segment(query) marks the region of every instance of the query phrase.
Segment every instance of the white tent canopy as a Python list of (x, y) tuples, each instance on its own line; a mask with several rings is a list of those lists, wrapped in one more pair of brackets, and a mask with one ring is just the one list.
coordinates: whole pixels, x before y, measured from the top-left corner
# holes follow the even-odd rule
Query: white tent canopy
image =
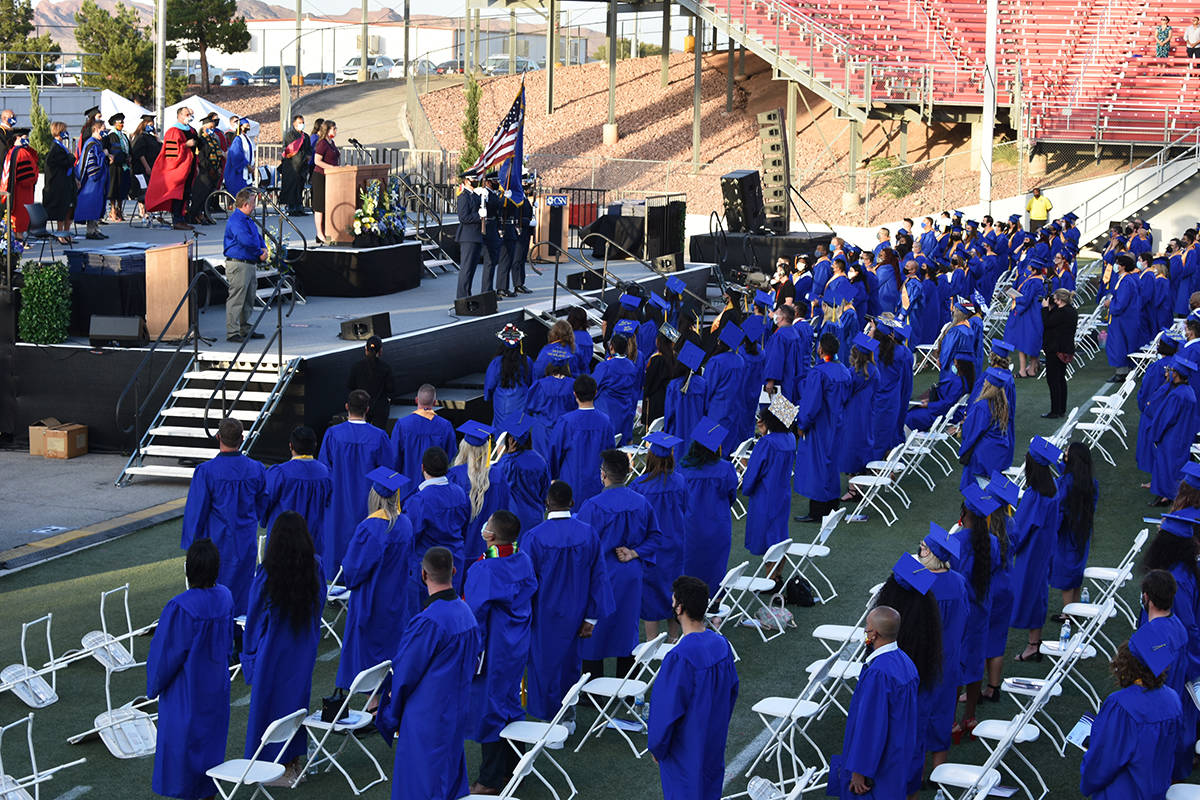
[(125, 117), (127, 130), (132, 131), (137, 125), (142, 115), (153, 114), (150, 110), (110, 90), (105, 89), (101, 93), (99, 106), (105, 122), (117, 113), (123, 113)]
[[(192, 95), (175, 104), (168, 107), (164, 117), (164, 126), (175, 125), (177, 109), (184, 106), (188, 107), (194, 112), (197, 123), (202, 118), (212, 112), (216, 112), (220, 119), (217, 127), (222, 130), (229, 130), (228, 118), (234, 113), (196, 95)], [(260, 125), (256, 120), (251, 120), (249, 136), (256, 140), (259, 134)], [(198, 128), (198, 123), (193, 125)]]

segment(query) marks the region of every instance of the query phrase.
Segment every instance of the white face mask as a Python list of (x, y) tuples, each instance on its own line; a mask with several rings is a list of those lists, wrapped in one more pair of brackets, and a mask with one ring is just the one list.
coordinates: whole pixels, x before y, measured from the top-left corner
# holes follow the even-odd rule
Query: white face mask
[(303, 122), (299, 122), (296, 126), (296, 130), (301, 132), (305, 130), (305, 123)]

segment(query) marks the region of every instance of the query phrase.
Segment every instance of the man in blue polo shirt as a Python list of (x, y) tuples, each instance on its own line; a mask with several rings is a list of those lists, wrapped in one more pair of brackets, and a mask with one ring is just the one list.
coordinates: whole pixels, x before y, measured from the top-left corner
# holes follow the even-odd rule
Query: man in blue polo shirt
[(229, 290), (226, 308), (227, 342), (241, 342), (247, 338), (260, 339), (265, 336), (260, 333), (251, 331), (249, 320), (257, 284), (257, 263), (267, 261), (268, 253), (264, 238), (253, 218), (256, 201), (255, 193), (250, 188), (242, 188), (235, 197), (235, 208), (229, 217), (224, 234), (225, 273)]

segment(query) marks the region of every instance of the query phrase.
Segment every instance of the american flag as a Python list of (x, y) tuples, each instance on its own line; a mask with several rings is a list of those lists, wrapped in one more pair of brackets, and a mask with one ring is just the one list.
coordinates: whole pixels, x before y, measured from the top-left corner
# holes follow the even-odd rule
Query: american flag
[(512, 105), (476, 162), (472, 165), (471, 170), (481, 175), (493, 167), (513, 157), (522, 147), (525, 106), (525, 89), (523, 81), (521, 87)]

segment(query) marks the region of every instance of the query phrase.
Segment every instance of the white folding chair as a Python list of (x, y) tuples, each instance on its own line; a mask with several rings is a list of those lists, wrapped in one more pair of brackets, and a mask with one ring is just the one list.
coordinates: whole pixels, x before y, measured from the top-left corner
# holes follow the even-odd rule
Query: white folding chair
[[(322, 638), (332, 636), (340, 649), (342, 645), (342, 640), (336, 630), (336, 625), (347, 612), (352, 591), (341, 582), (343, 575), (343, 567), (339, 567), (338, 571), (328, 585), (327, 591), (326, 604), (322, 612), (321, 625), (325, 632)], [(333, 620), (326, 620), (324, 616), (324, 610), (335, 609)]]
[(461, 800), (492, 800), (496, 798), (503, 800), (515, 800), (513, 793), (524, 779), (533, 771), (533, 765), (539, 755), (543, 752), (544, 743), (538, 742), (521, 756), (508, 783), (501, 789), (498, 795), (490, 795), (468, 794)]
[[(32, 734), (34, 715), (30, 713), (23, 717), (0, 728), (0, 799), (5, 800), (40, 800), (40, 785), (52, 779), (53, 775), (62, 770), (85, 763), (87, 758), (82, 758), (45, 770), (38, 769)], [(3, 738), (5, 733), (22, 726), (25, 728), (30, 774), (23, 777), (14, 777), (4, 763), (3, 754)], [(33, 788), (33, 795), (28, 791)]]
[[(733, 465), (738, 479), (738, 488), (740, 492), (743, 479), (756, 439), (750, 438), (740, 443), (728, 457)], [(742, 519), (747, 514), (747, 508), (740, 496), (735, 501), (733, 508), (733, 515), (735, 519)]]
[[(52, 614), (49, 613), (32, 621), (22, 624), (21, 643), (22, 663), (9, 665), (0, 671), (0, 692), (11, 690), (23, 703), (32, 708), (43, 708), (57, 702), (56, 683), (57, 668), (53, 665), (55, 661), (51, 636)], [(45, 639), (48, 653), (47, 666), (36, 669), (29, 664), (27, 639), (30, 629), (45, 622)], [(48, 683), (45, 678), (47, 674), (51, 677)]]
[[(373, 700), (379, 696), (382, 683), (391, 669), (391, 661), (387, 660), (359, 672), (352, 682), (345, 699), (337, 712), (334, 722), (323, 722), (320, 710), (304, 718), (302, 723), (315, 749), (310, 750), (307, 764), (297, 777), (297, 781), (306, 773), (328, 762), (325, 771), (336, 768), (347, 781), (354, 795), (358, 795), (375, 785), (388, 779), (376, 758), (354, 734), (373, 723), (373, 714), (368, 710)], [(369, 783), (359, 787), (342, 764), (338, 761), (338, 757), (352, 741), (375, 768), (377, 777)], [(343, 742), (331, 753), (327, 748), (327, 742), (332, 734), (340, 734)], [(359, 710), (351, 709), (350, 705), (356, 694), (366, 694), (366, 699)]]
[(1018, 717), (1011, 720), (989, 719), (978, 722), (972, 733), (990, 753), (994, 753), (1002, 741), (1011, 735), (1011, 743), (1007, 751), (1014, 754), (1031, 772), (1041, 789), (1040, 793), (1035, 797), (1025, 782), (1001, 759), (998, 766), (1018, 784), (1030, 800), (1042, 800), (1049, 792), (1048, 788), (1039, 772), (1020, 751), (1017, 745), (1035, 742), (1040, 736), (1041, 731), (1035, 724), (1024, 723), (1019, 731), (1012, 731), (1013, 727), (1018, 724)]
[[(836, 589), (829, 578), (819, 567), (815, 559), (828, 557), (831, 551), (827, 541), (846, 513), (846, 508), (838, 508), (823, 518), (818, 531), (810, 543), (792, 542), (785, 553), (790, 570), (784, 582), (785, 587), (795, 576), (801, 576), (812, 586), (815, 599), (824, 605), (838, 596)], [(819, 576), (828, 589), (828, 596), (816, 588), (816, 581), (807, 574), (809, 567)]]
[(597, 717), (578, 743), (575, 752), (579, 752), (587, 740), (594, 734), (598, 739), (610, 723), (640, 760), (647, 750), (639, 750), (622, 726), (617, 721), (616, 715), (623, 710), (635, 721), (635, 727), (642, 733), (648, 733), (646, 721), (641, 718), (629, 702), (629, 698), (644, 698), (652, 686), (655, 675), (651, 673), (650, 663), (659, 646), (668, 635), (664, 632), (648, 642), (648, 646), (634, 655), (634, 663), (626, 675), (619, 678), (600, 677), (591, 679), (580, 688), (598, 712)]
[(734, 611), (742, 611), (723, 601), (728, 598), (730, 588), (734, 582), (741, 579), (749, 565), (749, 561), (745, 561), (729, 569), (712, 595), (712, 602), (716, 604), (715, 608), (710, 606), (707, 614), (709, 626), (715, 631), (720, 632), (726, 623), (734, 616)]
[(740, 614), (742, 623), (755, 629), (764, 643), (772, 640), (785, 633), (785, 627), (781, 625), (768, 635), (760, 621), (754, 612), (761, 609), (769, 613), (771, 605), (763, 602), (760, 593), (771, 592), (770, 599), (781, 596), (782, 587), (779, 591), (774, 591), (775, 581), (768, 576), (778, 571), (782, 562), (786, 559), (788, 550), (793, 543), (790, 538), (781, 540), (767, 548), (759, 565), (751, 576), (739, 576), (725, 586), (727, 602)]
[(828, 764), (821, 750), (807, 733), (807, 726), (821, 711), (821, 705), (806, 698), (806, 692), (794, 697), (767, 697), (752, 705), (752, 711), (758, 715), (769, 734), (769, 738), (745, 773), (745, 777), (750, 777), (757, 765), (765, 759), (774, 758), (778, 783), (783, 786), (799, 781), (815, 767), (805, 765), (797, 750), (795, 739), (797, 734), (810, 746), (821, 766), (819, 771), (823, 774), (828, 770)]
[[(205, 774), (215, 782), (218, 791), (224, 800), (232, 800), (240, 788), (254, 786), (254, 792), (248, 800), (261, 796), (273, 798), (263, 784), (276, 781), (284, 775), (286, 768), (279, 761), (288, 745), (299, 730), (307, 712), (307, 708), (302, 708), (269, 724), (262, 735), (256, 751), (250, 759), (231, 759), (207, 770)], [(259, 758), (265, 746), (279, 744), (280, 748), (274, 760), (266, 761)]]
[(1121, 597), (1119, 590), (1125, 581), (1129, 580), (1131, 573), (1126, 569), (1136, 559), (1149, 537), (1149, 529), (1142, 529), (1136, 536), (1129, 549), (1116, 568), (1104, 567), (1085, 567), (1084, 576), (1103, 597), (1111, 597), (1115, 606), (1122, 614), (1132, 629), (1137, 627), (1139, 616), (1128, 602)]
[[(107, 669), (117, 673), (139, 665), (134, 655), (133, 644), (134, 633), (129, 609), (129, 583), (101, 593), (100, 604), (100, 614), (101, 630), (88, 632), (81, 638), (82, 652), (88, 653)], [(109, 630), (106, 614), (106, 604), (110, 596), (119, 594), (122, 598), (125, 622), (125, 632), (115, 637)]]
[[(584, 673), (565, 695), (557, 713), (549, 722), (543, 722), (531, 720), (521, 720), (510, 723), (501, 730), (500, 735), (520, 754), (520, 745), (541, 746), (546, 757), (565, 779), (571, 791), (567, 800), (576, 796), (578, 792), (569, 775), (548, 750), (561, 748), (569, 734), (569, 730), (562, 722), (568, 710), (576, 706), (583, 687), (590, 679), (590, 673)], [(554, 797), (558, 800), (559, 795), (547, 779), (536, 769), (536, 765), (531, 762), (530, 769), (531, 773), (546, 786)]]
[(880, 496), (881, 490), (885, 488), (892, 490), (905, 506), (909, 505), (907, 496), (896, 484), (892, 476), (900, 471), (900, 457), (903, 452), (904, 444), (891, 449), (888, 458), (878, 470), (864, 474), (851, 476), (848, 481), (849, 486), (858, 492), (859, 498), (852, 514), (849, 515), (849, 521), (867, 521), (865, 512), (868, 507), (877, 512), (887, 527), (891, 527), (898, 519), (898, 514), (887, 501)]
[[(111, 680), (115, 670), (105, 664), (105, 690), (106, 710), (95, 717), (93, 728), (69, 738), (69, 744), (77, 744), (92, 735), (98, 735), (113, 756), (120, 759), (132, 759), (153, 755), (156, 747), (156, 728), (154, 721), (158, 714), (151, 714), (143, 709), (156, 702), (156, 698), (137, 697), (117, 708), (113, 707), (111, 696)], [(143, 661), (129, 666), (145, 666)]]

